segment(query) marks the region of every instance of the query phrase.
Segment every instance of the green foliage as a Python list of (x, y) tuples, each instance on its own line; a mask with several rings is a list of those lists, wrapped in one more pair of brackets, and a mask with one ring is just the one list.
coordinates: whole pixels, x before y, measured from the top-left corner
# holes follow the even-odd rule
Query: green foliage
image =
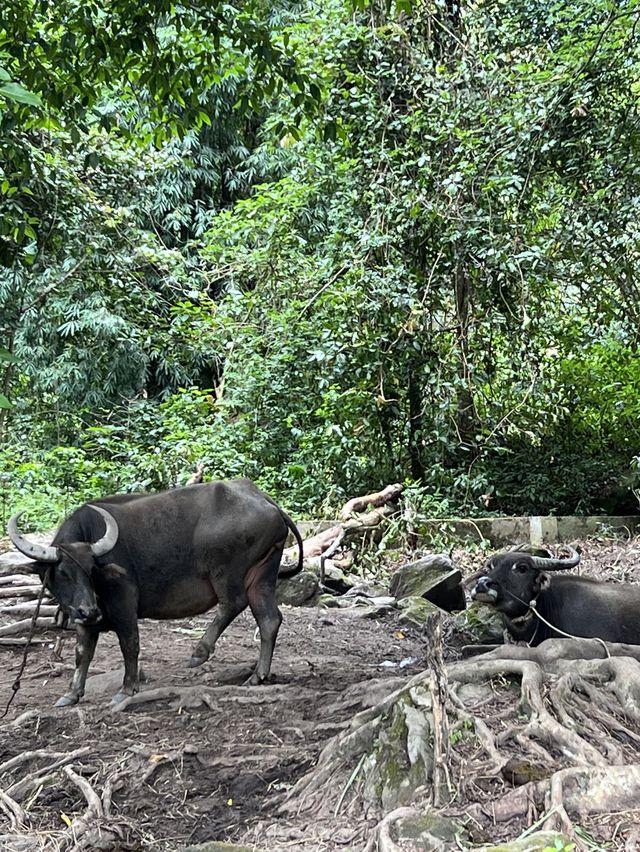
[(171, 487), (199, 460), (210, 477), (248, 475), (299, 513), (331, 512), (348, 497), (403, 480), (417, 518), (460, 513), (601, 511), (625, 505), (638, 461), (640, 378), (637, 295), (640, 179), (638, 4), (575, 0), (571, 6), (487, 3), (469, 7), (379, 2), (184, 7), (121, 4), (107, 17), (99, 5), (13, 3), (9, 7), (15, 39), (0, 38), (0, 136), (6, 272), (0, 276), (0, 336), (12, 360), (0, 360), (0, 406), (14, 403), (3, 466), (10, 473), (9, 503), (25, 499), (23, 479), (57, 505), (93, 491)]

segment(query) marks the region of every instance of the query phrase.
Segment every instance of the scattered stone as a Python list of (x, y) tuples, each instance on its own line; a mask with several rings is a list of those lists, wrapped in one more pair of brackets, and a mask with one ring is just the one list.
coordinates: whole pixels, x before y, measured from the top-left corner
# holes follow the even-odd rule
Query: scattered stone
[(549, 766), (543, 766), (532, 763), (528, 760), (511, 757), (501, 769), (501, 773), (505, 780), (514, 786), (521, 786), (532, 781), (540, 781), (550, 777), (553, 773), (553, 768)]
[(192, 845), (183, 848), (183, 852), (260, 852), (259, 848), (255, 846), (248, 846), (220, 841), (209, 841), (200, 844)]
[(352, 610), (354, 615), (361, 618), (369, 618), (373, 619), (381, 617), (391, 612), (394, 607), (388, 604), (377, 604), (379, 605), (361, 606), (356, 607)]
[(323, 585), (330, 590), (338, 594), (345, 594), (354, 586), (353, 582), (343, 570), (332, 562), (328, 558), (325, 562), (325, 575)]
[[(458, 848), (459, 841), (466, 839), (466, 833), (460, 825), (456, 824), (453, 820), (433, 811), (422, 814), (411, 815), (399, 818), (394, 824), (394, 832), (399, 842), (410, 842), (415, 850), (429, 850), (429, 852), (445, 852), (449, 850)], [(467, 845), (463, 842), (460, 848), (464, 848)]]
[(504, 626), (502, 617), (494, 608), (478, 603), (473, 603), (464, 611), (450, 616), (454, 628), (461, 633), (465, 641), (469, 644), (504, 644)]
[[(118, 669), (90, 676), (86, 679), (85, 692), (88, 696), (93, 695), (98, 695), (104, 693), (114, 693), (118, 692), (123, 683), (124, 673), (124, 666)], [(146, 683), (147, 679), (146, 674), (141, 666), (139, 669), (139, 679), (141, 683)]]
[(488, 846), (478, 849), (478, 852), (543, 852), (543, 850), (561, 850), (574, 848), (574, 845), (567, 836), (553, 831), (541, 831), (530, 834), (526, 837), (515, 839), (504, 844)]
[(294, 606), (299, 606), (308, 605), (314, 602), (319, 590), (319, 584), (318, 579), (313, 572), (304, 571), (299, 574), (288, 579), (281, 579), (278, 583), (276, 593), (278, 604)]
[(410, 597), (422, 597), (448, 612), (465, 609), (466, 605), (464, 591), (461, 585), (462, 574), (454, 565), (446, 554), (432, 554), (400, 567), (392, 576), (390, 584), (390, 593), (399, 599)]
[(398, 603), (398, 607), (402, 610), (398, 618), (401, 623), (406, 624), (420, 628), (426, 624), (430, 616), (438, 612), (439, 608), (428, 600), (422, 597), (414, 596), (402, 598)]
[(340, 599), (334, 595), (330, 594), (320, 594), (316, 600), (316, 604), (321, 607), (334, 608), (340, 608)]

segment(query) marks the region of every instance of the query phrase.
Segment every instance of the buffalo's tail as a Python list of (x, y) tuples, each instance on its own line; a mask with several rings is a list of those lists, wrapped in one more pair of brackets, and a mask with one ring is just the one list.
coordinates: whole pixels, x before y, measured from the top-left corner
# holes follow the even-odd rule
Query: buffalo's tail
[(287, 526), (295, 536), (299, 551), (298, 564), (293, 568), (279, 571), (279, 577), (286, 578), (292, 577), (300, 573), (303, 567), (303, 542), (301, 536), (297, 527), (293, 521), (287, 513), (279, 507), (278, 508)]

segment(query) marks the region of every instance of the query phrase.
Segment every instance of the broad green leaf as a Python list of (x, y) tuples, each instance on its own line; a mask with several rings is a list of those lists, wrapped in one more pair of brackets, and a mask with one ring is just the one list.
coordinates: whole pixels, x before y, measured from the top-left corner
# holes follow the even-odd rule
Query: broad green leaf
[(42, 102), (40, 96), (26, 89), (18, 83), (12, 82), (5, 82), (0, 87), (0, 97), (3, 96), (8, 99), (17, 102), (33, 106), (41, 106)]

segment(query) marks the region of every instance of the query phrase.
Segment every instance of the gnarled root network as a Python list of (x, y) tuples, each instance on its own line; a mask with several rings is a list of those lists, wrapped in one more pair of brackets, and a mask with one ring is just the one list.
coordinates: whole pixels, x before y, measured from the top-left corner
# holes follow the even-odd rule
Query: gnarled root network
[[(285, 811), (335, 812), (339, 809), (383, 816), (412, 804), (422, 812), (440, 812), (475, 830), (519, 818), (527, 826), (536, 817), (544, 831), (572, 832), (572, 815), (612, 812), (636, 807), (640, 797), (640, 647), (586, 640), (549, 640), (536, 648), (505, 646), (478, 657), (440, 667), (430, 654), (431, 668), (413, 678), (375, 706), (355, 716), (349, 727), (327, 744), (315, 768), (297, 783), (284, 806)], [(387, 818), (380, 823), (373, 849), (394, 849)]]

